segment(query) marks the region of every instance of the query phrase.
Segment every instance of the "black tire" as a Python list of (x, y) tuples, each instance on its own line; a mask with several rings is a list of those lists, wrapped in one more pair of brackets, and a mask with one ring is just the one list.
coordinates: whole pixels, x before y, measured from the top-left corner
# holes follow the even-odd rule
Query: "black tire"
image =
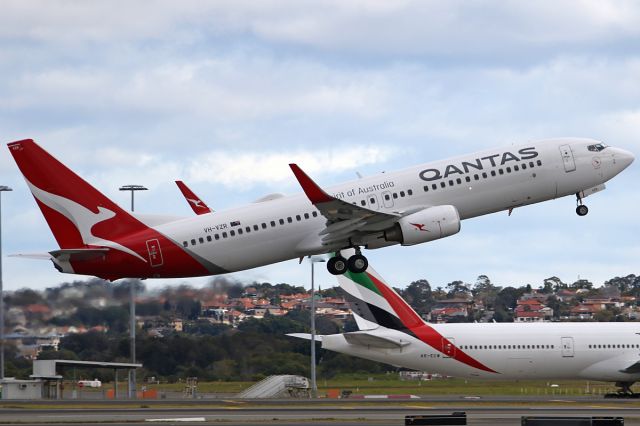
[(576, 207), (576, 212), (578, 216), (584, 216), (588, 214), (588, 207), (585, 205), (580, 205)]
[(350, 272), (355, 273), (361, 273), (367, 270), (368, 265), (368, 261), (364, 255), (357, 254), (350, 257), (347, 262), (348, 268)]
[(344, 257), (340, 256), (336, 256), (329, 259), (327, 263), (327, 268), (329, 272), (333, 275), (339, 275), (343, 274), (347, 271), (348, 267), (347, 265), (347, 261)]

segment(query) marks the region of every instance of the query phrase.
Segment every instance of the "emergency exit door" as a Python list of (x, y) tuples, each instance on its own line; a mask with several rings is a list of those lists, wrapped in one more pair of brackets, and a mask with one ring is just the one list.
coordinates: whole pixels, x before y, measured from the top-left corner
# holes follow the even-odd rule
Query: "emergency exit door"
[(574, 342), (572, 337), (562, 337), (561, 340), (561, 352), (563, 357), (573, 357), (574, 355)]
[(146, 245), (148, 250), (150, 265), (153, 267), (158, 267), (163, 265), (163, 260), (159, 242), (157, 239), (146, 240)]
[(451, 337), (449, 338), (443, 337), (442, 340), (442, 351), (444, 355), (445, 358), (451, 358), (455, 357), (456, 353), (455, 339)]

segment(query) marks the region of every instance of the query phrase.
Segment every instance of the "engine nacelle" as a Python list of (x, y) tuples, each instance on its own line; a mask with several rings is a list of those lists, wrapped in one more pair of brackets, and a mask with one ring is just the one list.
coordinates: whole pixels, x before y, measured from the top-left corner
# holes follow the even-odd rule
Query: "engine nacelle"
[(427, 208), (402, 218), (390, 229), (384, 232), (384, 236), (387, 241), (391, 241), (398, 242), (402, 245), (406, 246), (418, 244), (438, 239), (456, 234), (460, 231), (460, 218), (456, 207), (449, 205), (442, 205)]

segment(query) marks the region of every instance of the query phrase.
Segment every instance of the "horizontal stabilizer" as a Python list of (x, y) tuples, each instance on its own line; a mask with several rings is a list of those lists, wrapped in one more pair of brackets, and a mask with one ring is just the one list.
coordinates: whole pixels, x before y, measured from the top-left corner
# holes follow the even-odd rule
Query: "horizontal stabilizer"
[(10, 257), (14, 257), (27, 259), (42, 260), (48, 260), (52, 259), (52, 258), (51, 254), (47, 253), (30, 253), (26, 254), (11, 254), (7, 256)]
[(64, 249), (56, 250), (49, 252), (51, 256), (57, 260), (64, 261), (82, 261), (94, 259), (104, 257), (110, 249), (108, 248), (79, 248), (77, 249)]
[(410, 344), (410, 342), (405, 340), (386, 337), (376, 335), (365, 332), (352, 332), (350, 333), (344, 333), (343, 336), (348, 343), (355, 345), (389, 349), (401, 348)]
[[(287, 335), (287, 336), (299, 338), (307, 340), (312, 340), (311, 334), (307, 333), (290, 333), (285, 335)], [(316, 335), (315, 337), (315, 341), (318, 342), (322, 342), (323, 335)]]

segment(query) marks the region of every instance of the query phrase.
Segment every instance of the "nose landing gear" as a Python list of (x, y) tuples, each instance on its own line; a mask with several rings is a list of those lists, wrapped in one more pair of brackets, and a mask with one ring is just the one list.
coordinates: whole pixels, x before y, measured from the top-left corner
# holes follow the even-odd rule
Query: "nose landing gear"
[(362, 255), (359, 248), (355, 248), (357, 253), (346, 259), (339, 252), (327, 262), (327, 270), (333, 275), (339, 275), (344, 274), (347, 270), (353, 273), (362, 273), (368, 268), (368, 261), (366, 257)]
[(583, 216), (587, 215), (589, 210), (587, 206), (583, 204), (582, 198), (580, 194), (580, 192), (576, 193), (576, 201), (577, 203), (576, 212), (578, 216)]

